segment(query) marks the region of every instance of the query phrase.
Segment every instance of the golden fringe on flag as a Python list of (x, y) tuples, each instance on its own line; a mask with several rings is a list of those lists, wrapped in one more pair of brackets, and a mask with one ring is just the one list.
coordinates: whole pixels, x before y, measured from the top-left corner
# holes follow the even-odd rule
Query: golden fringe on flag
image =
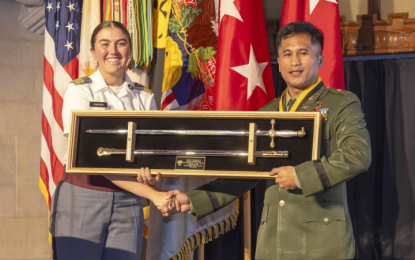
[(231, 228), (234, 229), (237, 224), (239, 213), (239, 198), (234, 203), (234, 210), (233, 214), (228, 218), (209, 227), (203, 230), (202, 230), (186, 239), (186, 240), (179, 253), (170, 259), (173, 260), (186, 260), (188, 255), (195, 249), (213, 240), (218, 238), (222, 234), (224, 234), (231, 230)]

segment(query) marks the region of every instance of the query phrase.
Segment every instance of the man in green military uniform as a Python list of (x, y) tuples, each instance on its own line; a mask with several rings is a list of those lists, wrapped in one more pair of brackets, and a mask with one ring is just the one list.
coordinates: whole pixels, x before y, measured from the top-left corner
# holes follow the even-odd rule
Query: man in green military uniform
[[(319, 68), (323, 66), (324, 58), (322, 54), (323, 42), (323, 33), (309, 23), (303, 22), (296, 22), (287, 25), (280, 30), (277, 37), (278, 61), (281, 74), (287, 84), (287, 88), (281, 96), (264, 106), (261, 110), (268, 111), (323, 111), (323, 120), (321, 142), (321, 159), (316, 161), (308, 161), (296, 166), (286, 166), (272, 169), (269, 175), (276, 175), (275, 181), (268, 181), (260, 227), (257, 240), (256, 259), (319, 259), (353, 259), (355, 253), (353, 232), (347, 204), (346, 181), (369, 168), (371, 159), (370, 140), (360, 103), (357, 97), (350, 92), (325, 87), (318, 75)], [(189, 211), (197, 220), (228, 204), (256, 185), (254, 180), (217, 180), (188, 192), (172, 191), (169, 195), (174, 196), (182, 203), (180, 211)], [(165, 211), (166, 215), (173, 214)]]

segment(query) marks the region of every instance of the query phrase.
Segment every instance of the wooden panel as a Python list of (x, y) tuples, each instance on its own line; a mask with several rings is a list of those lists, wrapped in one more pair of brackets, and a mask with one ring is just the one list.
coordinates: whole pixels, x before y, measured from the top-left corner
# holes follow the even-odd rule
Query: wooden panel
[(408, 13), (390, 13), (387, 20), (378, 20), (377, 15), (378, 14), (358, 15), (356, 22), (346, 20), (345, 16), (341, 16), (341, 25), (343, 49), (343, 55), (347, 56), (373, 54), (385, 54), (394, 53), (415, 52), (415, 19), (408, 19)]
[(371, 14), (376, 14), (380, 19), (380, 0), (368, 0), (368, 13)]
[[(356, 21), (348, 21), (344, 15), (340, 16), (343, 55), (346, 56), (400, 53), (415, 52), (415, 19), (410, 19), (408, 13), (390, 13), (386, 20), (379, 20), (377, 14), (358, 15)], [(277, 60), (277, 55), (275, 41), (279, 28), (279, 21), (273, 26), (267, 26), (267, 32), (269, 45), (269, 49), (271, 60)], [(371, 7), (372, 12), (377, 9), (375, 7)]]

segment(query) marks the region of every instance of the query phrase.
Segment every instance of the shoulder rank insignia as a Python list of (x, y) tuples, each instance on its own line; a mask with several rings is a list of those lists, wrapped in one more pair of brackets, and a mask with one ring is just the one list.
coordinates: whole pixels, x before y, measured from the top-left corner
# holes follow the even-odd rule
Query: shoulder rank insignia
[(328, 121), (328, 118), (329, 108), (315, 108), (317, 109), (313, 109), (312, 112), (320, 112), (322, 119), (322, 123), (324, 123)]
[(148, 93), (148, 94), (152, 94), (152, 91), (148, 88), (138, 83), (134, 82), (134, 85), (135, 89), (142, 90)]
[(81, 77), (83, 78), (78, 78), (72, 81), (72, 83), (75, 83), (73, 84), (78, 85), (86, 83), (90, 83), (93, 81), (88, 77)]

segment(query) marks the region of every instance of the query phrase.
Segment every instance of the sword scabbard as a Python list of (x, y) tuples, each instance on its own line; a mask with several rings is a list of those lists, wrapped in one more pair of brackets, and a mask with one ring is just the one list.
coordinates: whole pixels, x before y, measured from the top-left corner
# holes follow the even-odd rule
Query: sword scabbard
[(260, 155), (260, 157), (273, 158), (288, 158), (289, 152), (287, 151), (262, 151), (262, 155)]

